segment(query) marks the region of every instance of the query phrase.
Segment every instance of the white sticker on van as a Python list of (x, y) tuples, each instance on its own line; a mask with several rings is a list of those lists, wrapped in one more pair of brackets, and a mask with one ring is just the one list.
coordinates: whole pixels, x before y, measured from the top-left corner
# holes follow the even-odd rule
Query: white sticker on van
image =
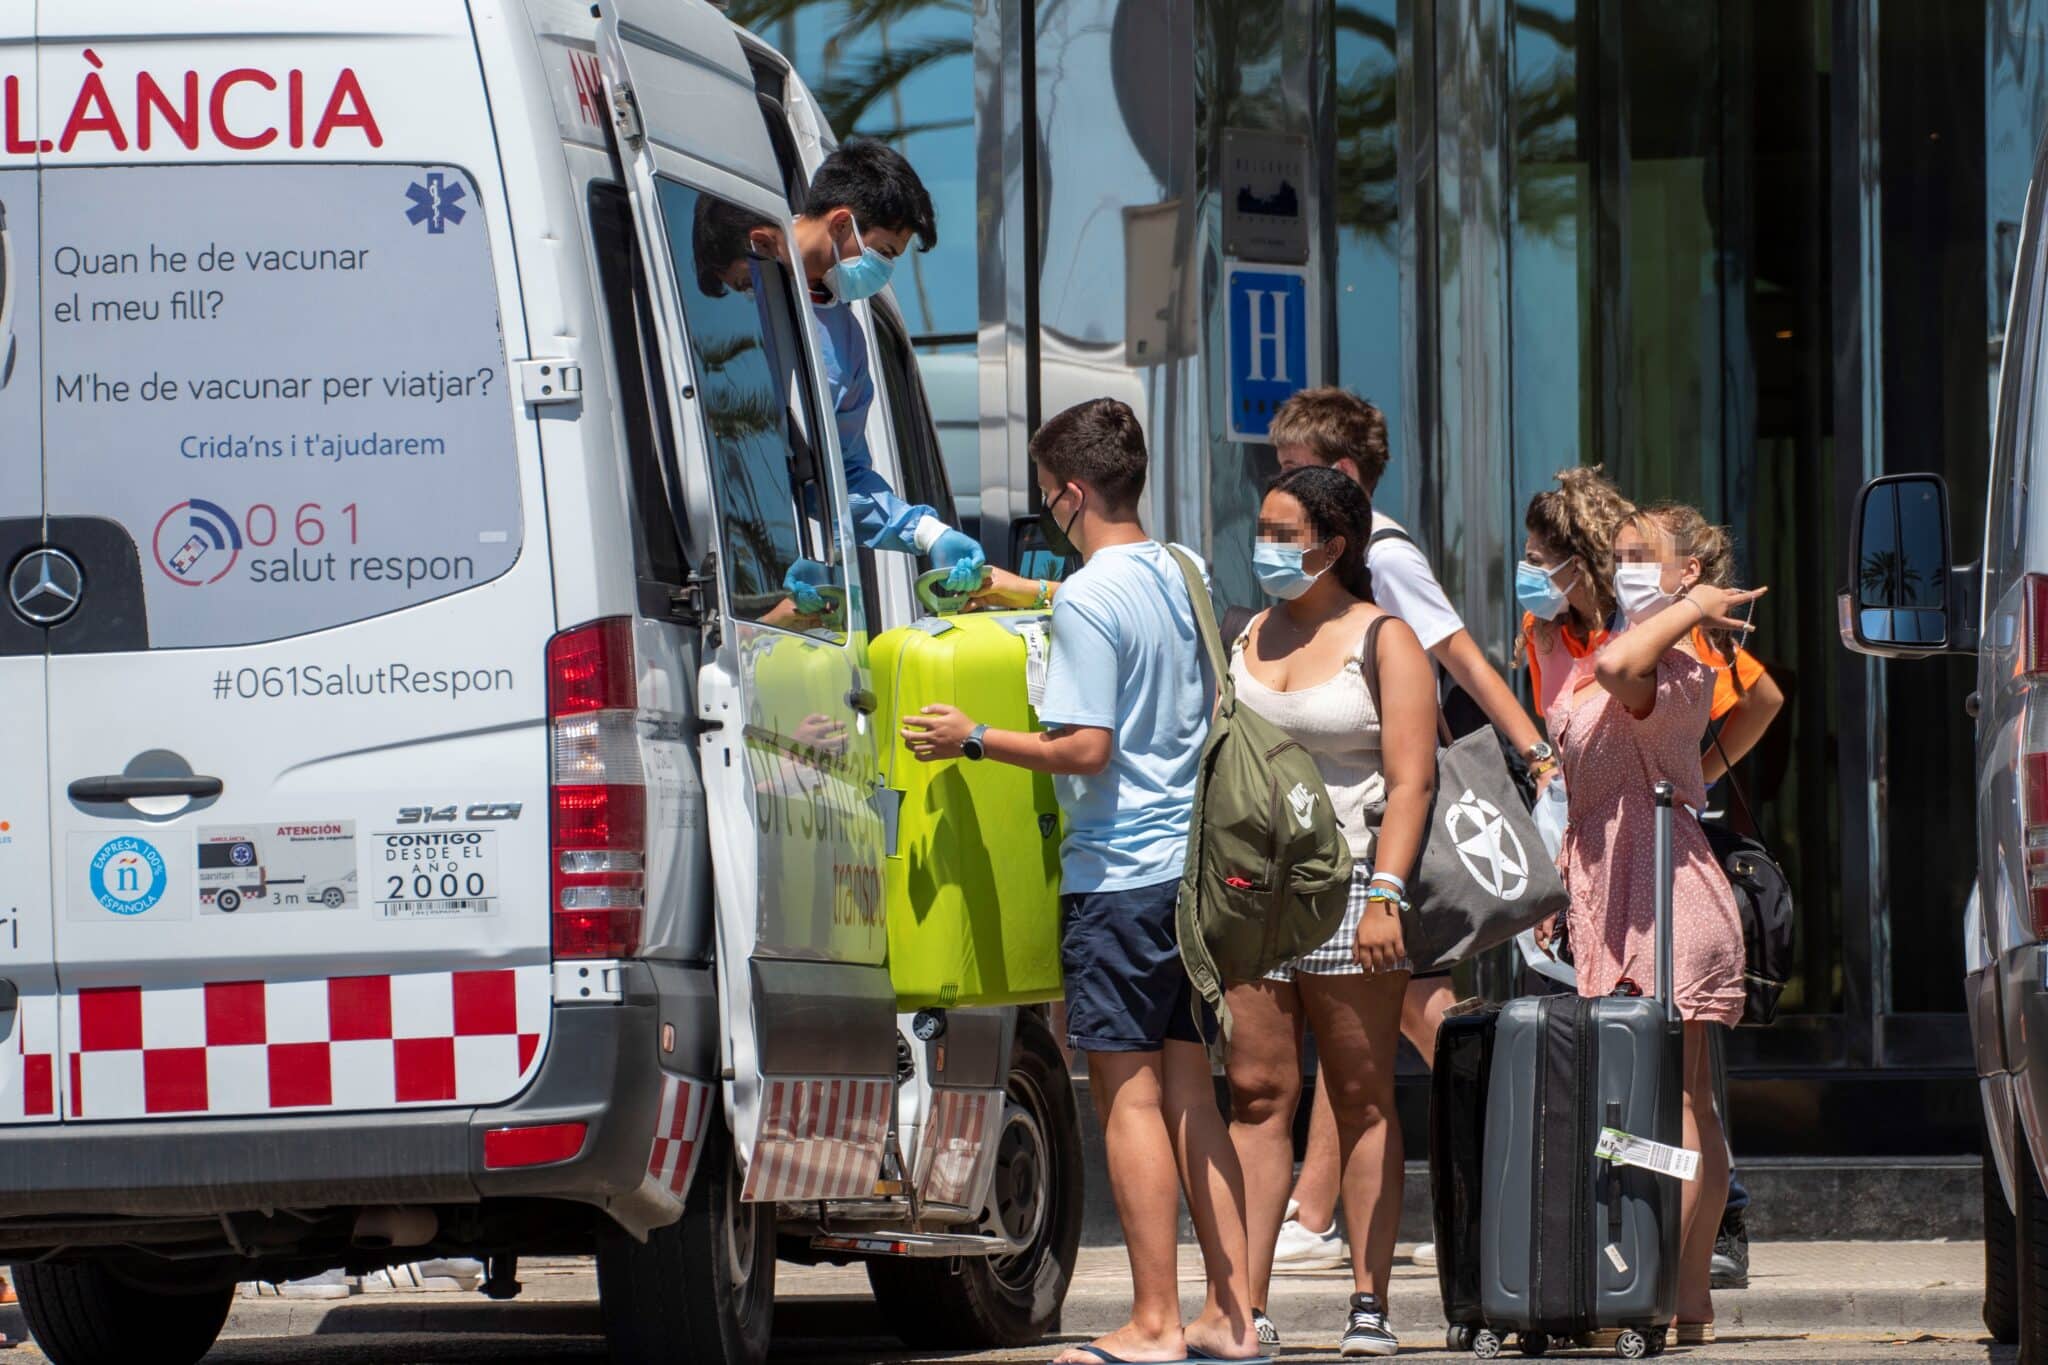
[(67, 875), (66, 918), (72, 922), (144, 923), (191, 918), (191, 861), (182, 842), (158, 837), (154, 832), (133, 834), (101, 831), (92, 833), (72, 833), (67, 840)]
[(213, 915), (354, 908), (359, 902), (354, 823), (342, 820), (203, 827), (198, 830), (196, 881), (200, 914)]
[(458, 168), (397, 165), (184, 165), (47, 169), (43, 174), (38, 315), (17, 331), (40, 348), (44, 447), (67, 452), (47, 478), (50, 511), (116, 520), (136, 545), (151, 646), (251, 644), (363, 619), (483, 584), (507, 570), (519, 556), (521, 515), (514, 421), (518, 395), (508, 383), (495, 272), (477, 186)]
[(375, 895), (379, 917), (389, 920), (444, 919), (496, 914), (499, 902), (497, 830), (448, 829), (379, 832)]

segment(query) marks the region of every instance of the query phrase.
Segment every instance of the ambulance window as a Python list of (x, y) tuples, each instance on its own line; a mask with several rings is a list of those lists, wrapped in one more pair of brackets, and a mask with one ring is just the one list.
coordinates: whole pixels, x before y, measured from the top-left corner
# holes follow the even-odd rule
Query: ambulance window
[[(385, 164), (197, 164), (45, 169), (39, 236), (45, 449), (63, 451), (45, 477), (49, 514), (118, 529), (128, 573), (139, 576), (149, 644), (159, 647), (239, 645), (294, 636), (386, 614), (485, 584), (510, 570), (522, 550), (518, 390), (510, 383), (485, 198), (467, 173), (450, 166)], [(80, 619), (97, 611), (89, 588)]]
[(943, 460), (943, 454), (907, 335), (893, 316), (882, 307), (872, 309), (878, 343), (877, 351), (899, 455), (901, 485), (899, 492), (910, 503), (931, 506), (946, 525), (958, 527), (959, 521)]
[(690, 372), (710, 458), (713, 492), (720, 513), (721, 563), (733, 612), (747, 619), (798, 629), (844, 629), (845, 576), (835, 537), (838, 513), (831, 496), (793, 289), (780, 258), (755, 254), (753, 233), (763, 228), (783, 237), (779, 223), (738, 205), (664, 178), (659, 189), (688, 337)]
[(642, 270), (629, 202), (622, 186), (599, 183), (590, 186), (589, 203), (593, 240), (611, 348), (617, 369), (620, 416), (629, 473), (627, 492), (634, 536), (637, 577), (650, 591), (643, 594), (642, 614), (664, 618), (669, 613), (669, 590), (684, 583), (686, 558), (679, 534), (677, 502), (670, 495), (677, 466), (663, 385), (649, 378), (661, 373), (656, 325)]

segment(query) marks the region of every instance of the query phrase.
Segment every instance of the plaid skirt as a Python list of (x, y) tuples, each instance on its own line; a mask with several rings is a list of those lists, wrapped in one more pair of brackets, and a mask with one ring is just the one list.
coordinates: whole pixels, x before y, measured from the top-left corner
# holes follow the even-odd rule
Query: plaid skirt
[[(1356, 867), (1353, 873), (1345, 912), (1338, 927), (1322, 945), (1267, 973), (1265, 980), (1290, 983), (1297, 973), (1324, 975), (1368, 974), (1368, 970), (1356, 961), (1353, 951), (1357, 930), (1368, 905), (1366, 890), (1372, 874), (1370, 867)], [(1404, 956), (1392, 971), (1411, 971), (1412, 963)]]

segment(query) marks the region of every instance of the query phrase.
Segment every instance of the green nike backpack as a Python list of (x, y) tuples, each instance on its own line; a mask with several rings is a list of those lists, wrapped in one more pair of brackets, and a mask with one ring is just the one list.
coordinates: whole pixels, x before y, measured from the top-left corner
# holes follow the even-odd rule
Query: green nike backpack
[(1313, 757), (1285, 732), (1238, 701), (1208, 590), (1195, 563), (1179, 549), (1171, 551), (1183, 574), (1220, 696), (1199, 764), (1188, 851), (1177, 903), (1177, 934), (1183, 961), (1196, 992), (1216, 1008), (1226, 1039), (1232, 1025), (1221, 995), (1228, 984), (1253, 980), (1326, 942), (1342, 922), (1350, 891), (1352, 856)]

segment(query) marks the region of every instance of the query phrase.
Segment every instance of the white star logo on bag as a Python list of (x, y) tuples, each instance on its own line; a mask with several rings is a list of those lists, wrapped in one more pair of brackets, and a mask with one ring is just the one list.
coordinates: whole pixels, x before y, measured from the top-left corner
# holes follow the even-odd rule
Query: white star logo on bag
[(1465, 868), (1480, 887), (1501, 901), (1517, 901), (1529, 887), (1529, 861), (1520, 839), (1497, 806), (1468, 789), (1446, 812), (1442, 821)]

